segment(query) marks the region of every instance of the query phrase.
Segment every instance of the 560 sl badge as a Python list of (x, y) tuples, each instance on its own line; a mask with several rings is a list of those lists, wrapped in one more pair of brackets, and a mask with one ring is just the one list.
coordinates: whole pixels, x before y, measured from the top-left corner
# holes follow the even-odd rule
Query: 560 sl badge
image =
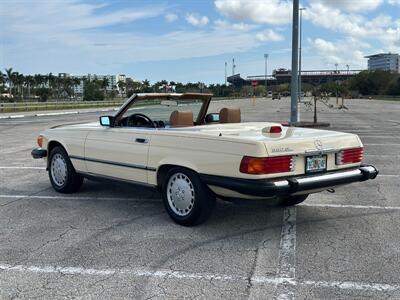
[(272, 148), (272, 153), (290, 152), (291, 152), (294, 150), (288, 147), (281, 147), (279, 148)]

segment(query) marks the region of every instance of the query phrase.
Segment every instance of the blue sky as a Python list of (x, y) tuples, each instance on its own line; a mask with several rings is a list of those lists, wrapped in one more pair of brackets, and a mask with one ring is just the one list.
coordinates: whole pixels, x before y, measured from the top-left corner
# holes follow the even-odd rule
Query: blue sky
[[(228, 61), (228, 74), (232, 73), (231, 60), (235, 58), (237, 72), (243, 76), (264, 74), (264, 52), (269, 54), (268, 67), (269, 71), (279, 67), (291, 68), (291, 1), (281, 0), (192, 0), (169, 1), (53, 0), (20, 1), (0, 0), (0, 69), (11, 67), (20, 72), (28, 74), (65, 72), (78, 75), (90, 73), (103, 74), (125, 74), (136, 79), (148, 79), (153, 82), (163, 79), (186, 82), (223, 83), (224, 79), (224, 63)], [(348, 64), (352, 70), (366, 68), (365, 55), (388, 51), (400, 53), (400, 0), (308, 0), (300, 3), (305, 8), (303, 22), (303, 69), (334, 69), (336, 63), (344, 70)]]

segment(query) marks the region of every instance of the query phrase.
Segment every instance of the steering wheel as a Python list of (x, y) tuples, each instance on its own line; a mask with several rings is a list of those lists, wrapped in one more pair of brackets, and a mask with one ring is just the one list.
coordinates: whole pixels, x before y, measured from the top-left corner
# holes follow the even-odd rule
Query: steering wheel
[[(149, 117), (145, 115), (140, 113), (130, 115), (127, 119), (127, 124), (135, 124), (135, 126), (140, 127), (154, 127), (155, 129), (155, 125), (154, 123)], [(137, 123), (141, 123), (140, 120), (144, 121), (143, 124), (147, 126), (141, 126)], [(132, 121), (136, 118), (136, 122)]]

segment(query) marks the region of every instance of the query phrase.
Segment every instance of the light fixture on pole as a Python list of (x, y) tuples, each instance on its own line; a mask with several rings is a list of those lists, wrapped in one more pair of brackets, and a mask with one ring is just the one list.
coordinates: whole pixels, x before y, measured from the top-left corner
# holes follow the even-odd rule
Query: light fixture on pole
[[(302, 14), (303, 10), (307, 10), (304, 7), (299, 9), (300, 13), (300, 18), (299, 33), (300, 31), (299, 38), (299, 77), (298, 82), (299, 80), (298, 86), (299, 84), (299, 90), (298, 94), (299, 98), (299, 102), (303, 101), (302, 100), (302, 94), (301, 79), (302, 61)], [(299, 120), (297, 121), (300, 121), (300, 117)]]
[(298, 55), (299, 45), (298, 41), (299, 39), (299, 0), (293, 0), (293, 10), (292, 33), (292, 58), (291, 81), (291, 101), (290, 124), (295, 125), (298, 121), (298, 60), (299, 56)]
[(235, 67), (236, 67), (235, 63), (235, 59), (233, 57), (232, 62), (232, 75), (235, 75)]
[(267, 66), (268, 54), (264, 54), (265, 62), (265, 91), (266, 95), (268, 93), (267, 88), (267, 71), (268, 73)]

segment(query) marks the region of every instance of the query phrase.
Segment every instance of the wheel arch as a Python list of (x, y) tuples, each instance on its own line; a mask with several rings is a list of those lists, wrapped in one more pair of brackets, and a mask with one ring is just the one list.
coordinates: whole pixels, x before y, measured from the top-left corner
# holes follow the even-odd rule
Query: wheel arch
[(170, 170), (173, 168), (181, 168), (189, 170), (198, 174), (198, 173), (195, 167), (191, 165), (185, 165), (173, 163), (164, 163), (157, 168), (156, 181), (158, 190), (159, 189), (161, 189), (162, 184), (165, 177), (169, 170)]
[(49, 167), (50, 159), (50, 154), (53, 149), (58, 146), (63, 148), (66, 152), (68, 154), (67, 150), (66, 149), (62, 143), (58, 141), (54, 140), (50, 140), (47, 145), (47, 168)]

